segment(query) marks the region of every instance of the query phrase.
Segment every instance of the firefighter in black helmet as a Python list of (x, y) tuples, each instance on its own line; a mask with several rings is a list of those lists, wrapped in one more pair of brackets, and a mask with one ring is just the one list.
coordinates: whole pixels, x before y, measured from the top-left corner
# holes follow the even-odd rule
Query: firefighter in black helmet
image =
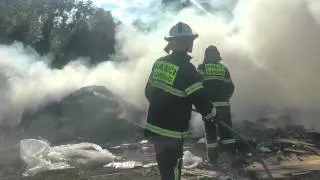
[[(203, 82), (204, 88), (213, 105), (215, 106), (216, 112), (215, 122), (211, 122), (207, 121), (205, 123), (207, 146), (208, 157), (211, 162), (216, 164), (219, 152), (218, 149), (223, 151), (228, 153), (230, 158), (232, 158), (235, 152), (235, 140), (232, 132), (225, 128), (214, 123), (218, 121), (222, 121), (232, 127), (231, 115), (230, 104), (230, 98), (232, 97), (234, 90), (234, 85), (231, 78), (228, 68), (224, 65), (220, 63), (222, 59), (218, 50), (216, 46), (209, 45), (206, 49), (203, 63), (198, 66), (198, 71), (203, 77)], [(220, 143), (218, 148), (218, 141)]]
[(188, 55), (188, 52), (192, 52), (193, 42), (199, 35), (193, 33), (191, 28), (185, 23), (179, 22), (170, 29), (169, 36), (164, 39), (169, 42), (164, 51), (171, 54), (159, 58), (153, 65), (145, 90), (145, 95), (150, 104), (148, 111), (147, 122), (145, 126), (145, 135), (154, 145), (156, 153), (156, 158), (161, 176), (161, 180), (180, 180), (181, 176), (181, 172), (184, 138), (186, 137), (193, 104), (198, 109), (206, 121), (211, 121), (215, 115), (215, 110), (206, 95), (202, 84), (201, 77), (197, 72), (195, 67), (189, 62), (192, 57)]

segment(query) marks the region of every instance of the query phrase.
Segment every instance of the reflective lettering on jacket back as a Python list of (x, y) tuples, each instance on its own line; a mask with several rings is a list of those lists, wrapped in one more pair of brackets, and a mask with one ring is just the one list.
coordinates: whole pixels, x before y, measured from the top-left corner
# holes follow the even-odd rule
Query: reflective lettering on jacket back
[(216, 76), (225, 77), (226, 75), (226, 71), (225, 67), (221, 64), (216, 64), (218, 63), (212, 64), (214, 63), (208, 63), (210, 64), (205, 64), (205, 76)]
[(157, 61), (155, 64), (153, 71), (152, 76), (153, 79), (162, 82), (171, 86), (173, 86), (175, 80), (179, 69), (179, 67), (173, 64), (163, 61)]

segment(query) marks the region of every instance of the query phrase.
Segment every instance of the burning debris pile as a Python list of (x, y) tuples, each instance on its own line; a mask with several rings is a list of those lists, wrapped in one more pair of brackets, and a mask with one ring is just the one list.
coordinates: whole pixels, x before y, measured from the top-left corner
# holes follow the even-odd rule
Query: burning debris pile
[[(238, 156), (237, 170), (236, 174), (239, 179), (268, 179), (266, 171), (258, 162), (256, 158), (261, 158), (267, 164), (268, 168), (274, 179), (315, 179), (320, 173), (320, 154), (319, 141), (318, 137), (320, 134), (306, 130), (300, 126), (290, 125), (279, 128), (271, 128), (260, 122), (243, 121), (235, 123), (234, 130), (248, 137), (257, 137), (246, 139), (252, 147), (255, 147), (255, 152), (251, 152), (245, 143), (239, 140), (236, 142), (239, 150)], [(149, 142), (144, 140), (137, 143), (132, 143), (117, 145), (107, 145), (103, 148), (112, 155), (112, 158), (104, 158), (104, 161), (99, 160), (100, 166), (76, 166), (66, 169), (58, 169), (39, 173), (33, 176), (23, 177), (32, 180), (48, 177), (52, 178), (53, 173), (56, 178), (66, 177), (73, 179), (113, 179), (117, 178), (122, 179), (157, 179), (159, 175), (154, 157), (154, 150)], [(208, 178), (213, 179), (223, 179), (228, 172), (223, 172), (210, 169), (205, 157), (205, 141), (201, 140), (196, 140), (189, 138), (184, 149), (183, 179), (191, 179), (195, 178), (202, 179)], [(79, 163), (84, 161), (73, 161)], [(94, 161), (86, 161), (91, 163)]]
[[(78, 90), (66, 97), (58, 103), (40, 109), (32, 115), (24, 114), (22, 123), (24, 131), (14, 135), (1, 135), (0, 162), (1, 172), (0, 179), (27, 179), (31, 180), (42, 179), (116, 179), (158, 179), (159, 175), (155, 160), (154, 150), (152, 144), (138, 136), (132, 136), (142, 132), (139, 128), (122, 119), (123, 109), (133, 118), (137, 119), (142, 116), (140, 112), (118, 99), (102, 86), (89, 86)], [(281, 118), (271, 119), (261, 119), (254, 122), (250, 121), (242, 121), (234, 123), (233, 129), (244, 137), (245, 142), (237, 138), (237, 146), (239, 151), (235, 171), (226, 172), (212, 168), (206, 158), (205, 137), (188, 137), (184, 149), (182, 178), (189, 179), (197, 178), (222, 179), (226, 176), (236, 176), (240, 179), (268, 179), (267, 172), (259, 162), (258, 158), (263, 159), (274, 179), (317, 179), (312, 176), (320, 175), (320, 134), (314, 131), (307, 130), (301, 126), (293, 124), (289, 117), (282, 116)], [(102, 130), (87, 125), (85, 119), (89, 118), (96, 123), (104, 125)], [(8, 137), (16, 137), (15, 142), (21, 140), (19, 148), (3, 142), (14, 142)], [(43, 129), (39, 128), (43, 123), (51, 125), (50, 128)], [(100, 136), (99, 131), (107, 133), (103, 137), (108, 139), (96, 139)], [(44, 139), (39, 140), (30, 132), (41, 135)], [(63, 135), (64, 129), (75, 134)], [(74, 141), (74, 137), (80, 137), (83, 139)], [(274, 121), (277, 121), (277, 127), (273, 127)], [(104, 121), (104, 117), (109, 117), (109, 121)], [(248, 144), (255, 150), (250, 150)], [(117, 126), (123, 127), (118, 131)], [(82, 111), (76, 111), (79, 107)], [(121, 132), (123, 136), (117, 135)]]
[[(54, 144), (59, 144), (77, 140), (87, 141), (91, 141), (95, 143), (102, 143), (106, 142), (121, 143), (122, 141), (135, 140), (141, 134), (140, 128), (130, 123), (140, 119), (145, 115), (143, 111), (138, 109), (121, 98), (116, 96), (104, 86), (87, 86), (81, 88), (78, 90), (65, 97), (60, 101), (50, 103), (45, 106), (40, 108), (35, 111), (29, 110), (24, 111), (21, 122), (21, 127), (23, 128), (27, 138), (37, 138), (40, 136), (45, 139)], [(117, 135), (117, 139), (113, 137)]]
[[(243, 134), (251, 133), (251, 136), (245, 136), (248, 137), (257, 137), (255, 138), (247, 139), (252, 146), (256, 148), (257, 153), (256, 156), (263, 159), (272, 175), (276, 179), (318, 179), (313, 177), (319, 175), (320, 165), (319, 133), (309, 130), (304, 129), (302, 126), (296, 125), (287, 125), (280, 128), (268, 128), (266, 124), (270, 123), (271, 120), (258, 121), (257, 123), (246, 121), (236, 124), (235, 129), (236, 129)], [(266, 170), (256, 160), (257, 157), (247, 156), (252, 154), (247, 154), (246, 162), (247, 166), (243, 169), (255, 178), (262, 179), (267, 177)], [(248, 149), (242, 148), (243, 152), (248, 152)], [(241, 143), (239, 143), (239, 147), (246, 147)]]

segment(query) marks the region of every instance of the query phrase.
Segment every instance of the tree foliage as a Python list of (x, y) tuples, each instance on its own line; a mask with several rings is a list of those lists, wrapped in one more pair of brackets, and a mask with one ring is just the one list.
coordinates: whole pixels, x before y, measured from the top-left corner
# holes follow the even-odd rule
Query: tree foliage
[(115, 25), (111, 13), (94, 6), (90, 0), (3, 0), (0, 3), (0, 43), (9, 43), (15, 40), (20, 41), (35, 48), (41, 54), (52, 53), (55, 57), (52, 63), (53, 67), (61, 67), (66, 64), (68, 60), (72, 60), (80, 56), (91, 57), (91, 65), (101, 61), (107, 60), (110, 54), (114, 53), (115, 35)]

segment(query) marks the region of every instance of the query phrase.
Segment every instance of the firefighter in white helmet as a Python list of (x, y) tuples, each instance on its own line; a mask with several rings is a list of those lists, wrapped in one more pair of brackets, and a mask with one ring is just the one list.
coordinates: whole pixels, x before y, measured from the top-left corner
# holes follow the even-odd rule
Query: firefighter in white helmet
[(180, 180), (181, 172), (184, 139), (185, 139), (191, 117), (192, 105), (194, 105), (202, 115), (204, 120), (208, 121), (212, 121), (215, 115), (215, 110), (206, 95), (201, 81), (201, 77), (197, 72), (195, 67), (189, 61), (193, 58), (187, 54), (192, 51), (194, 40), (198, 37), (186, 23), (179, 22), (170, 29), (169, 35), (165, 39), (168, 43), (164, 50), (169, 54), (156, 60), (154, 64), (145, 89), (145, 95), (150, 104), (148, 112), (147, 122), (145, 126), (145, 137), (149, 139), (154, 145), (156, 153), (156, 157), (162, 180)]
[(198, 36), (198, 34), (194, 33), (193, 32), (189, 25), (188, 25), (184, 23), (180, 22), (174, 26), (170, 29), (169, 36), (168, 36), (164, 38), (168, 43), (164, 50), (168, 53), (170, 53), (170, 50), (175, 51), (186, 52), (192, 52), (194, 39), (195, 40)]

